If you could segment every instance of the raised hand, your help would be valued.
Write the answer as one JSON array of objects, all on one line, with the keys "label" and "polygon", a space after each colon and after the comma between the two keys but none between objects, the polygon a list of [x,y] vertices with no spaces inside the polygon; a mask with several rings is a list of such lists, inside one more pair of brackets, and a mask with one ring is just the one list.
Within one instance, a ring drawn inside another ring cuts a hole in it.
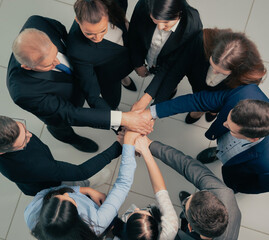
[{"label": "raised hand", "polygon": [[153,122],[148,118],[142,114],[134,111],[130,111],[132,112],[128,112],[122,113],[122,120],[121,125],[125,126],[128,130],[139,133],[145,135],[146,135],[153,131]]},{"label": "raised hand", "polygon": [[149,151],[149,145],[150,145],[152,141],[146,136],[140,136],[136,138],[135,143],[135,148],[137,152],[143,155],[147,152]]}]

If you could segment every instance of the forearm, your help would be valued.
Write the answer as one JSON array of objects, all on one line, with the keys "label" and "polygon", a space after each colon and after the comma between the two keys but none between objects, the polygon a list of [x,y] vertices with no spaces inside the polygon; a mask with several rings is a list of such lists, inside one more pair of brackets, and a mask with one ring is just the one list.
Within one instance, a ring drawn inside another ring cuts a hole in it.
[{"label": "forearm", "polygon": [[90,159],[83,163],[79,165],[76,165],[64,162],[56,161],[56,166],[52,167],[51,173],[56,171],[56,173],[52,175],[54,176],[58,179],[50,179],[50,178],[47,173],[43,175],[48,179],[46,180],[56,181],[54,180],[63,181],[77,181],[84,180],[89,178],[98,172],[102,169],[114,159],[120,156],[121,152],[121,145],[117,142],[116,141],[113,145],[103,152]]},{"label": "forearm", "polygon": [[139,110],[143,110],[141,111],[145,110],[150,103],[152,99],[152,97],[147,93],[145,93],[134,105],[132,108],[132,111]]},{"label": "forearm", "polygon": [[200,162],[193,158],[184,154],[184,153],[171,147],[158,142],[153,142],[150,146],[150,150],[154,157],[159,159],[167,165],[174,169],[176,171],[183,176],[190,182],[196,186],[199,190],[206,189],[223,188],[227,188],[222,181],[215,176],[209,169]]},{"label": "forearm", "polygon": [[125,200],[126,196],[127,196],[132,184],[135,170],[136,168],[136,163],[134,155],[135,150],[133,146],[125,144],[123,146],[122,158],[119,173],[116,181],[114,184],[112,189],[104,202],[98,210],[97,214],[98,214],[98,227],[97,227],[99,231],[103,231],[106,229],[117,214],[119,209]]},{"label": "forearm", "polygon": [[147,149],[142,152],[142,156],[144,157],[147,168],[154,192],[155,193],[159,192],[161,190],[165,190],[166,188],[164,180],[160,170],[151,153],[149,149]]}]

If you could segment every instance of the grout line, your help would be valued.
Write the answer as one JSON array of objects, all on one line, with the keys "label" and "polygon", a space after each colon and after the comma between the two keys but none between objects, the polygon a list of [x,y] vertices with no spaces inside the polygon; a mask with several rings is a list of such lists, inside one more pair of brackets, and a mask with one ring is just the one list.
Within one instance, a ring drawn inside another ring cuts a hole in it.
[{"label": "grout line", "polygon": [[[170,120],[171,119],[185,123],[185,121],[180,119],[178,119],[172,116],[169,116]],[[196,124],[195,123],[191,125],[198,127],[199,127],[203,129],[208,130],[208,127],[204,127]]]},{"label": "grout line", "polygon": [[[1,68],[7,69],[7,67],[5,66],[0,65]],[[1,4],[0,2],[0,6],[1,8]]]},{"label": "grout line", "polygon": [[67,3],[63,1],[58,0],[54,0],[54,1],[65,4],[71,6],[73,6],[73,4]]},{"label": "grout line", "polygon": [[40,140],[45,126],[44,122],[39,136],[39,138]]},{"label": "grout line", "polygon": [[251,7],[250,8],[249,14],[247,19],[245,27],[243,32],[244,32],[245,34],[246,30],[250,17],[253,7],[255,0],[253,0],[252,3]]},{"label": "grout line", "polygon": [[5,239],[7,239],[10,229],[14,219],[15,214],[19,204],[20,199],[21,199],[22,194],[21,190],[20,193],[17,203],[15,207],[15,210],[14,211],[9,225]]},{"label": "grout line", "polygon": [[240,226],[250,230],[260,233],[265,235],[269,235],[269,233],[261,232],[263,231],[258,230],[248,227],[247,227],[243,225]]}]

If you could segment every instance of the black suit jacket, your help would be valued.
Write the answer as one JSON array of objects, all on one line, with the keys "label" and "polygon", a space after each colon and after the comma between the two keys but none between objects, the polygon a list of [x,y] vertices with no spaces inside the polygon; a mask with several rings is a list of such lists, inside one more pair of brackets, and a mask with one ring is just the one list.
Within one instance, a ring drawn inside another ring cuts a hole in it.
[{"label": "black suit jacket", "polygon": [[[197,10],[187,5],[186,11],[184,11],[179,24],[175,32],[172,33],[166,42],[157,58],[157,63],[158,71],[153,79],[150,84],[145,91],[154,98],[158,92],[159,87],[164,79],[166,73],[171,70],[177,58],[185,48],[188,43],[197,33],[201,28],[202,30],[202,25],[199,14]],[[146,57],[151,44],[152,39],[156,26],[151,19],[149,14],[149,10],[145,0],[139,0],[136,6],[134,11],[130,22],[129,35],[129,46],[132,62],[134,67],[138,67],[142,66],[145,62]]]},{"label": "black suit jacket", "polygon": [[[83,90],[90,89],[92,94],[100,94],[101,90],[99,84],[105,83],[105,87],[111,83],[118,83],[120,88],[120,80],[128,75],[133,70],[129,55],[129,52],[127,47],[128,43],[127,30],[124,21],[116,26],[121,29],[123,33],[122,37],[125,46],[121,46],[105,39],[98,43],[95,43],[85,37],[81,31],[78,24],[75,20],[68,34],[67,49],[67,54],[73,65],[75,74],[79,80]],[[126,12],[127,0],[123,0],[118,2],[119,6]]]},{"label": "black suit jacket", "polygon": [[7,153],[0,155],[0,172],[11,181],[15,182],[24,194],[34,196],[41,190],[60,185],[62,181],[75,181],[86,180],[98,172],[113,160],[113,159],[118,157],[121,153],[121,145],[117,142],[111,145],[108,149],[92,158],[79,165],[75,165],[70,163],[55,160],[52,155],[48,147],[38,138],[33,133],[32,137],[27,145],[26,149],[19,151]]},{"label": "black suit jacket", "polygon": [[[89,104],[92,108],[82,108],[85,98],[80,90],[77,81],[74,77],[63,72],[52,71],[44,72],[36,72],[23,69],[12,54],[9,62],[7,74],[7,86],[11,97],[15,103],[24,109],[32,113],[48,125],[60,126],[64,125],[79,126],[89,126],[97,128],[101,128],[110,129],[110,110],[105,101],[98,96],[89,94],[87,99]],[[65,27],[59,22],[55,20],[38,16],[32,16],[27,20],[22,29],[31,28],[35,28],[46,33],[57,48],[59,52],[66,54],[66,49],[65,45],[67,34]],[[99,109],[92,109],[94,108],[101,108]]]}]

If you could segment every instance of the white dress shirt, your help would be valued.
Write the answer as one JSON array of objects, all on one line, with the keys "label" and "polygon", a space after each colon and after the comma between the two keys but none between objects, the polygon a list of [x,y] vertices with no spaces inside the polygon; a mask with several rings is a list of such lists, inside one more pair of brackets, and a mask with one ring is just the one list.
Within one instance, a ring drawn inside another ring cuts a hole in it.
[{"label": "white dress shirt", "polygon": [[177,21],[177,22],[169,31],[159,30],[158,26],[156,26],[152,39],[150,48],[148,51],[147,58],[146,56],[147,63],[149,67],[156,66],[158,56],[162,49],[164,45],[170,36],[172,32],[175,32],[180,20]]}]

